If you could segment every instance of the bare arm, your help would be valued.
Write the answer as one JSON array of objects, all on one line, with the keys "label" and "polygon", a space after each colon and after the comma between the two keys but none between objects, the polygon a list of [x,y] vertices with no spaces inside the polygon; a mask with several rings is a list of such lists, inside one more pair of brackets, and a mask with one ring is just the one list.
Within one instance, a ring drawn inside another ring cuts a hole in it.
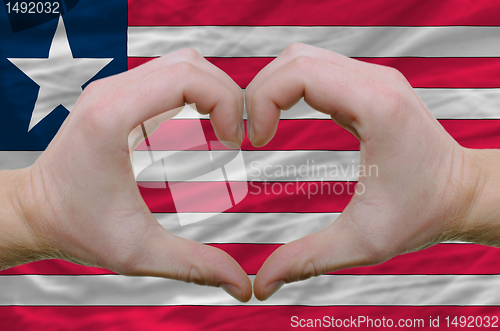
[{"label": "bare arm", "polygon": [[4,269],[25,263],[42,259],[52,255],[48,252],[43,252],[43,248],[39,243],[42,239],[37,237],[32,231],[27,221],[28,213],[36,213],[36,211],[28,211],[26,207],[26,201],[30,196],[28,179],[30,172],[26,169],[18,170],[4,171],[0,172],[0,203],[2,231],[0,231],[0,269]]}]

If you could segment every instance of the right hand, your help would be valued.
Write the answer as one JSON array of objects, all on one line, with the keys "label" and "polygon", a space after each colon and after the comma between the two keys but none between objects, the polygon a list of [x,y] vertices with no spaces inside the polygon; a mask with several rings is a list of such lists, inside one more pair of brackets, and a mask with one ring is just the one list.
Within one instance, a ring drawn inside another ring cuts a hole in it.
[{"label": "right hand", "polygon": [[284,284],[297,281],[341,269],[381,263],[396,255],[420,249],[459,236],[477,196],[480,174],[474,167],[474,152],[463,148],[450,136],[433,116],[401,73],[391,68],[358,61],[333,52],[302,44],[292,44],[257,75],[246,90],[249,138],[254,146],[263,146],[275,135],[281,111],[289,109],[303,97],[310,106],[323,113],[330,115],[333,120],[360,139],[360,165],[366,169],[375,166],[378,172],[369,177],[360,177],[358,182],[366,189],[362,194],[355,193],[350,202],[341,215],[327,228],[280,247],[266,260],[255,279],[254,290],[256,297],[261,300],[267,299]]}]

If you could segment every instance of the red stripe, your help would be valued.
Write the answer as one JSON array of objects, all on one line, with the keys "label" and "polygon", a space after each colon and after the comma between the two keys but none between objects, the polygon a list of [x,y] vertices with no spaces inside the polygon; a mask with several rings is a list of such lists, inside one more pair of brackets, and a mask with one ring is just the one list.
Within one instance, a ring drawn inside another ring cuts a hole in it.
[{"label": "red stripe", "polygon": [[[221,210],[221,206],[225,206],[228,198],[227,194],[219,196],[215,193],[220,189],[221,182],[184,182],[185,190],[180,198],[186,198],[184,205],[189,205],[189,210],[178,210],[182,212],[255,212],[259,213],[286,212],[341,212],[347,205],[350,200],[355,188],[356,182],[248,182],[248,194],[236,205],[226,210]],[[177,212],[169,187],[165,188],[165,184],[157,182],[139,182],[139,189],[144,200],[152,212],[159,213]],[[235,182],[246,186],[247,182]],[[222,183],[226,194],[225,183]],[[192,201],[197,201],[193,205]]]},{"label": "red stripe", "polygon": [[[500,274],[500,264],[490,262],[500,260],[500,248],[471,244],[439,244],[424,250],[398,256],[379,265],[353,268],[338,271],[333,274],[356,275],[401,275],[424,274],[435,275],[458,274]],[[93,275],[114,274],[114,272],[102,268],[86,267],[62,260],[44,260],[30,263],[1,271],[0,275],[18,275],[29,274],[52,275]],[[230,255],[240,264],[247,274],[256,274],[269,255],[281,245],[277,244],[211,244],[214,246],[225,251]]]},{"label": "red stripe", "polygon": [[[500,249],[491,247],[473,244],[438,244],[427,249],[397,256],[379,265],[353,268],[337,271],[332,274],[357,275],[403,275],[424,274],[435,275],[458,274],[500,274],[500,265],[490,263],[500,259]],[[244,269],[249,274],[256,274],[269,255],[281,245],[243,244],[220,244],[215,246],[222,249],[232,256]]]},{"label": "red stripe", "polygon": [[23,275],[27,274],[46,275],[95,275],[116,274],[116,273],[107,269],[103,268],[85,266],[58,259],[49,259],[28,263],[0,271],[0,275]]},{"label": "red stripe", "polygon": [[[266,146],[259,148],[253,147],[247,138],[243,143],[241,149],[246,151],[261,150],[359,150],[359,141],[350,133],[330,120],[283,120],[279,122],[276,136]],[[152,150],[208,150],[205,145],[198,145],[199,137],[193,133],[198,131],[198,125],[197,120],[177,120],[164,122],[156,132],[148,138]],[[202,127],[207,141],[218,141],[212,126],[209,120],[201,120]],[[144,151],[150,150],[144,141],[135,150]],[[211,149],[223,149],[222,144],[218,144]],[[297,136],[297,132],[302,133]],[[190,146],[197,146],[193,148]]]},{"label": "red stripe", "polygon": [[[12,331],[39,330],[80,330],[140,330],[157,331],[174,330],[179,331],[242,330],[295,330],[292,324],[292,316],[302,319],[320,319],[324,318],[338,320],[348,320],[350,328],[331,328],[339,329],[374,330],[376,325],[359,324],[359,316],[369,317],[373,323],[392,320],[393,326],[400,330],[457,330],[462,329],[452,324],[455,316],[465,316],[464,326],[476,330],[484,328],[475,328],[476,316],[482,316],[476,322],[488,320],[490,326],[484,330],[496,329],[500,324],[497,317],[500,313],[500,307],[494,306],[366,306],[322,306],[318,307],[298,306],[227,306],[223,307],[211,306],[117,306],[45,307],[11,306],[9,307],[0,307],[0,329]],[[415,323],[410,328],[403,324],[396,326],[400,319],[407,323]],[[414,319],[423,319],[423,326],[417,327]],[[436,324],[439,317],[439,325],[430,326],[431,318]],[[356,320],[356,326],[350,325],[351,317]],[[381,325],[375,329],[385,330],[390,329]],[[324,329],[331,329],[327,324]],[[471,320],[467,316],[473,316],[471,325]],[[460,323],[460,317],[456,320]]]},{"label": "red stripe", "polygon": [[[413,87],[420,88],[493,88],[500,87],[500,58],[356,58],[363,61],[396,68],[403,73]],[[245,88],[260,70],[275,58],[263,58],[206,58],[212,63],[227,73],[241,88]],[[154,58],[128,58],[128,68],[132,69]]]},{"label": "red stripe", "polygon": [[[219,58],[207,57],[208,62],[209,61],[227,73],[241,88],[245,88],[260,70],[270,63],[275,58],[267,57],[243,58]],[[154,58],[133,57],[129,57],[127,61],[129,70],[154,59]]]},{"label": "red stripe", "polygon": [[500,148],[500,120],[439,120],[439,121],[452,137],[460,144],[465,147],[482,149],[487,148]]},{"label": "red stripe", "polygon": [[[359,141],[350,133],[330,120],[283,120],[279,122],[276,136],[266,146],[259,148],[254,148],[247,138],[243,143],[240,149],[249,151],[254,150],[359,150]],[[193,134],[198,128],[196,120],[176,120],[163,123],[160,127],[149,139],[150,145],[153,150],[185,150],[197,145],[197,137]],[[209,120],[200,120],[205,134],[206,141],[217,141],[217,137]],[[135,150],[148,150],[144,141]],[[200,146],[197,150],[207,150]],[[297,136],[297,132],[302,133]],[[324,138],[329,136],[329,140]]]},{"label": "red stripe", "polygon": [[[257,148],[253,147],[247,139],[243,142],[241,149],[246,151],[259,150],[354,150],[359,150],[359,142],[353,135],[330,120],[319,120],[303,119],[301,120],[281,120],[278,125],[278,129],[274,138],[265,147]],[[500,148],[500,120],[453,120],[438,120],[454,139],[455,139],[463,146],[470,148]],[[188,149],[195,144],[192,132],[196,132],[196,120],[176,120],[163,123],[158,130],[149,139],[152,150],[183,150]],[[209,120],[201,120],[202,125],[207,141],[218,141]],[[149,150],[143,141],[136,150]]]},{"label": "red stripe", "polygon": [[271,1],[266,0],[252,1],[213,0],[200,2],[195,0],[180,1],[168,0],[152,0],[148,1],[128,0],[128,26],[152,26],[156,25],[173,26],[210,25],[256,25],[260,26],[275,25],[302,25],[307,26],[324,25],[371,26],[386,25],[390,26],[463,25],[500,25],[498,14],[500,8],[497,0],[472,1],[468,0],[439,1],[401,0],[359,0],[354,4],[349,0],[325,1],[307,1],[293,0]]},{"label": "red stripe", "polygon": [[489,88],[500,87],[500,58],[358,58],[363,61],[396,68],[403,73],[413,87],[418,88]]}]

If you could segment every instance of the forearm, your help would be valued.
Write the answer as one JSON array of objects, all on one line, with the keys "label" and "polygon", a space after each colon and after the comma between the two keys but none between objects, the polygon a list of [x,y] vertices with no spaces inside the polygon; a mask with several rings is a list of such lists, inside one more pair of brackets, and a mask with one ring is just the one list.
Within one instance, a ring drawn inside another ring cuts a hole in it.
[{"label": "forearm", "polygon": [[37,211],[26,211],[26,203],[25,199],[30,199],[30,193],[25,191],[28,189],[27,183],[28,177],[28,169],[1,171],[0,174],[0,270],[43,258],[43,254],[39,248],[34,234],[27,223],[27,212],[34,213]]},{"label": "forearm", "polygon": [[470,206],[461,223],[461,227],[458,232],[457,240],[472,242],[485,245],[500,247],[500,175],[499,171],[500,167],[500,150],[478,150],[466,149],[467,161],[468,165],[467,170],[469,178],[473,178],[469,181],[469,188]]}]

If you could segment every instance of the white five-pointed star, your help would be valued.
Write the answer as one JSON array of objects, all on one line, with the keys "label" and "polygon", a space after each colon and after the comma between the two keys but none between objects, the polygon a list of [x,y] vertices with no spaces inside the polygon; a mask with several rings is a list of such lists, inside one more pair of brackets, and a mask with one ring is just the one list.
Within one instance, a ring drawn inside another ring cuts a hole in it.
[{"label": "white five-pointed star", "polygon": [[49,58],[9,58],[8,60],[40,86],[38,96],[33,111],[28,130],[29,131],[44,118],[52,112],[57,106],[62,105],[70,112],[82,92],[82,86],[110,62],[113,58],[103,58],[99,59],[91,58],[73,58],[72,52],[69,44],[62,16],[60,16],[58,24],[49,52]]}]

